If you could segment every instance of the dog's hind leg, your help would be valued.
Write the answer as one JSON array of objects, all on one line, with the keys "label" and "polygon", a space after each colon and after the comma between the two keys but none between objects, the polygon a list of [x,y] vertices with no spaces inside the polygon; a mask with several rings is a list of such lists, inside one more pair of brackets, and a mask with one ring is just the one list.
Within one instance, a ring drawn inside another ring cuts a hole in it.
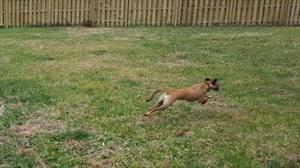
[{"label": "dog's hind leg", "polygon": [[153,107],[149,109],[147,113],[145,114],[146,116],[150,114],[154,111],[161,106],[162,106],[163,102],[163,100],[159,100]]},{"label": "dog's hind leg", "polygon": [[164,95],[161,96],[159,100],[156,104],[156,105],[149,109],[149,110],[145,115],[147,116],[157,111],[160,111],[165,109],[172,105],[173,102],[175,102],[171,100],[169,95],[164,94]]},{"label": "dog's hind leg", "polygon": [[163,104],[163,100],[161,100],[157,102],[153,107],[148,110],[149,111],[150,111],[161,106]]}]

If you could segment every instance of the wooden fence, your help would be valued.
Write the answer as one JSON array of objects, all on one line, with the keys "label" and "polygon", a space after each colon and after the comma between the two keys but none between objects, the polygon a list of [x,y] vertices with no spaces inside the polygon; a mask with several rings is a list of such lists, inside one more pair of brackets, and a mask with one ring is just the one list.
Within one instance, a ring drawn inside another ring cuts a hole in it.
[{"label": "wooden fence", "polygon": [[0,0],[0,27],[21,26],[43,26],[66,25],[77,25],[102,26],[119,26],[142,25],[197,25],[201,26],[222,25],[300,25],[300,0]]}]

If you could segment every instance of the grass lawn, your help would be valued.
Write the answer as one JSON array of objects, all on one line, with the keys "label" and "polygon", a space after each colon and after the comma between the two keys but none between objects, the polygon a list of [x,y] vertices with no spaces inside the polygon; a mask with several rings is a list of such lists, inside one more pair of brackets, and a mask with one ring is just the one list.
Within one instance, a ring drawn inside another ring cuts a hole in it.
[{"label": "grass lawn", "polygon": [[[0,29],[0,167],[113,167],[277,167],[300,167],[300,27],[263,28],[221,28],[173,27],[155,28],[151,27],[119,28],[28,28]],[[142,116],[155,102],[146,103],[145,99],[151,92],[159,87],[181,88],[203,81],[206,77],[218,78],[221,86],[219,92],[210,92],[210,100],[203,107],[197,103],[177,102],[169,109],[156,113],[151,119]]]}]

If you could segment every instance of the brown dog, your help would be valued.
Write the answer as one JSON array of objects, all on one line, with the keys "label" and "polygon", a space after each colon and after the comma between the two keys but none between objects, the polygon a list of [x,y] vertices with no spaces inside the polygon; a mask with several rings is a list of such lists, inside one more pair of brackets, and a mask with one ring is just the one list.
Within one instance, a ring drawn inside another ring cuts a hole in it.
[{"label": "brown dog", "polygon": [[176,100],[185,100],[190,102],[197,101],[202,104],[206,103],[208,99],[207,93],[209,90],[213,90],[217,91],[219,90],[219,86],[217,83],[217,79],[212,80],[206,77],[205,81],[198,84],[196,84],[190,87],[179,89],[159,89],[153,92],[152,95],[146,100],[148,101],[152,100],[154,96],[158,93],[163,93],[160,97],[157,103],[151,108],[149,110],[145,115],[147,116],[157,111],[163,110],[167,108],[173,104]]}]

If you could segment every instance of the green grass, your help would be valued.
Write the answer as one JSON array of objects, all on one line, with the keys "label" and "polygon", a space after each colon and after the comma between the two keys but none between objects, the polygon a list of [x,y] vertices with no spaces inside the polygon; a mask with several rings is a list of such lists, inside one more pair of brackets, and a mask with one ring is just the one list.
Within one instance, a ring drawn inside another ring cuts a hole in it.
[{"label": "green grass", "polygon": [[[296,27],[225,28],[169,27],[160,28],[148,27],[122,28],[61,28],[30,28],[0,29],[0,109],[3,104],[4,115],[0,113],[0,167],[34,167],[39,166],[60,167],[235,167],[300,167],[300,29]],[[210,92],[210,100],[203,107],[197,103],[177,102],[170,108],[157,114],[150,119],[142,116],[154,102],[146,103],[145,98],[157,87],[168,87],[179,88],[203,81],[206,77],[219,78],[221,91],[217,92]]]}]

